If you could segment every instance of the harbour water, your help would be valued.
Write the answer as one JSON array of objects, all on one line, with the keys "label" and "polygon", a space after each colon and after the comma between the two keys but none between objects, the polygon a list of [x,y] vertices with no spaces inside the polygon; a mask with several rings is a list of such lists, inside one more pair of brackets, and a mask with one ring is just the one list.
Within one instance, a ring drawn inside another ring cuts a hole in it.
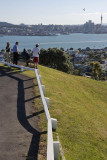
[{"label": "harbour water", "polygon": [[67,35],[49,36],[1,36],[0,39],[0,50],[3,49],[5,49],[7,41],[8,42],[10,42],[12,50],[13,46],[17,40],[19,43],[19,51],[22,51],[24,48],[29,49],[33,49],[36,43],[39,43],[40,45],[40,49],[43,48],[45,49],[57,47],[58,48],[64,48],[64,50],[66,50],[70,48],[79,49],[77,48],[85,49],[86,47],[90,47],[92,49],[101,49],[107,47],[107,34],[86,34],[78,33],[74,34]]}]

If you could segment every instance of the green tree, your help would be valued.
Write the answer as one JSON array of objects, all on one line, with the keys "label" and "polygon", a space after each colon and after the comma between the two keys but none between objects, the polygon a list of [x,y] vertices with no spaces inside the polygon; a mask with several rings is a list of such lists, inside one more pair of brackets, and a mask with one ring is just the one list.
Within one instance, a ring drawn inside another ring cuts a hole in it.
[{"label": "green tree", "polygon": [[90,65],[92,68],[92,70],[93,78],[97,80],[100,79],[101,72],[102,72],[101,66],[99,62],[91,62]]},{"label": "green tree", "polygon": [[71,50],[73,50],[72,46],[70,49]]},{"label": "green tree", "polygon": [[60,50],[64,51],[64,48],[60,48]]},{"label": "green tree", "polygon": [[73,69],[73,66],[71,62],[70,61],[69,55],[68,55],[63,51],[59,49],[55,48],[50,48],[46,50],[45,49],[41,49],[40,60],[40,64],[41,64],[52,67],[53,68],[69,73],[72,73]]},{"label": "green tree", "polygon": [[80,48],[78,48],[78,51],[81,52],[83,50]]},{"label": "green tree", "polygon": [[93,52],[92,51],[90,52],[89,53],[88,55],[90,59],[94,59],[95,56]]},{"label": "green tree", "polygon": [[88,47],[85,48],[87,49],[85,50],[90,51],[90,48]]}]

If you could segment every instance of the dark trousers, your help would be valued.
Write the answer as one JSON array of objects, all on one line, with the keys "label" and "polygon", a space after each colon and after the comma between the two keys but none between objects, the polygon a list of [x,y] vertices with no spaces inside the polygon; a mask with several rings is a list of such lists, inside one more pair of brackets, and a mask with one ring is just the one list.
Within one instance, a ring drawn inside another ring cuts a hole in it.
[{"label": "dark trousers", "polygon": [[13,52],[13,64],[16,64],[17,66],[18,58],[18,53],[17,52]]}]

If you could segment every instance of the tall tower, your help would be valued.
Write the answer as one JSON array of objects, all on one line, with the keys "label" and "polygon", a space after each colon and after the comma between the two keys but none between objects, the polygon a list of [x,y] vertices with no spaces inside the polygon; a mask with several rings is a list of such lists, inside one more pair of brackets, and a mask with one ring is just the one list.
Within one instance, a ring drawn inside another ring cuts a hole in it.
[{"label": "tall tower", "polygon": [[102,20],[103,18],[101,13],[101,15],[101,27],[102,25]]}]

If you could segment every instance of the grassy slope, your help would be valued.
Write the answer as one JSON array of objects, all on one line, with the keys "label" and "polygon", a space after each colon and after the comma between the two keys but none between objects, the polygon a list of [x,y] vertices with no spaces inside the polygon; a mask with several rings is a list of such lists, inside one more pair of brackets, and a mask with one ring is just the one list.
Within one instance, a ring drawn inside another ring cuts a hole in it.
[{"label": "grassy slope", "polygon": [[[106,130],[107,122],[106,124],[107,119],[106,112],[107,90],[107,82],[101,82],[89,79],[82,77],[69,75],[58,71],[41,66],[39,66],[40,73],[42,76],[42,84],[45,84],[45,96],[50,97],[50,109],[51,117],[57,118],[58,122],[57,131],[59,135],[61,143],[62,144],[66,160],[106,160],[107,158],[106,149],[107,145],[106,136],[107,138]],[[43,121],[41,123],[42,127],[46,129],[46,119],[44,114],[41,114],[40,117]],[[30,71],[26,71],[21,73],[31,77],[35,77],[34,72]],[[36,102],[36,108],[37,106],[41,109],[41,102],[40,97]],[[35,87],[37,95],[39,95],[37,84]],[[46,140],[46,135],[42,135],[45,142]]]},{"label": "grassy slope", "polygon": [[107,136],[106,132],[107,122],[106,108],[107,102],[107,82],[102,82],[89,79],[82,77],[77,76],[69,75],[65,73],[48,68],[39,65],[40,75],[42,75],[42,84],[44,84],[46,89],[45,92],[45,96],[50,98],[50,109],[51,117],[56,118],[58,121],[57,131],[59,135],[66,159],[67,160],[106,160],[107,158],[106,149],[107,145],[106,140]]}]

